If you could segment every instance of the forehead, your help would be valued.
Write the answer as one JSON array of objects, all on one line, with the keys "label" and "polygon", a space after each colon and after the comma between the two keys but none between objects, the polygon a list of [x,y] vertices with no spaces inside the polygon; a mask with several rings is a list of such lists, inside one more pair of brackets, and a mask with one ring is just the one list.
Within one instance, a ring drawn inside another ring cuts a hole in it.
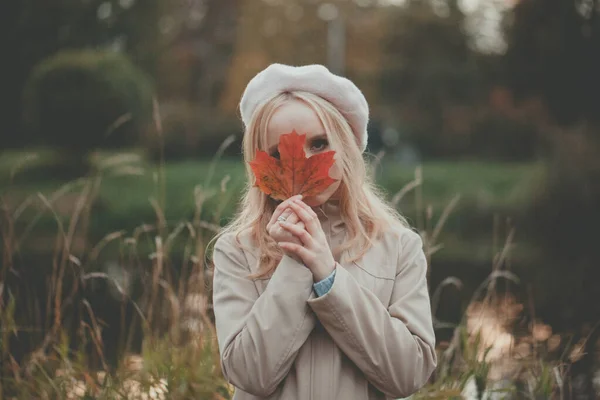
[{"label": "forehead", "polygon": [[280,135],[292,132],[294,130],[300,134],[306,134],[308,139],[314,136],[321,136],[325,134],[325,129],[321,121],[315,111],[302,101],[296,100],[290,100],[275,110],[268,124],[266,136],[267,147],[270,148],[278,144]]}]

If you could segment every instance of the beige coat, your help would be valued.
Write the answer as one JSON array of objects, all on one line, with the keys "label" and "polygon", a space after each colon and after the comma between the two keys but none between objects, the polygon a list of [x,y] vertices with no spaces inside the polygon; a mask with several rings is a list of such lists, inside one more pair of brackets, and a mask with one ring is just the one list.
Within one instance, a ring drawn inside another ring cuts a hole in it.
[{"label": "beige coat", "polygon": [[[326,295],[317,298],[313,290],[313,278],[308,268],[285,255],[270,278],[251,280],[246,277],[257,268],[257,255],[246,237],[241,236],[242,248],[235,240],[234,235],[226,234],[217,240],[213,258],[215,263],[213,300],[222,369],[227,380],[237,388],[234,399],[341,400],[393,399],[410,395],[423,386],[436,366],[435,340],[426,277],[426,263],[420,237],[408,228],[399,228],[384,235],[359,262],[339,263],[332,288]],[[345,238],[345,225],[340,218],[337,206],[328,203],[317,211],[332,249]]]}]

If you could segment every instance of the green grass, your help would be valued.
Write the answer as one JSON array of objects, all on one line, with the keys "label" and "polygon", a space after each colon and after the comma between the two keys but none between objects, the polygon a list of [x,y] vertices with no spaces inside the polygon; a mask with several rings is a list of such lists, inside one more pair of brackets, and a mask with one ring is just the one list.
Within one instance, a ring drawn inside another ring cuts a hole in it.
[{"label": "green grass", "polygon": [[[90,225],[90,246],[75,250],[76,231],[65,234],[59,229],[53,215],[43,205],[43,198],[51,199],[69,181],[55,177],[49,168],[58,158],[51,152],[44,152],[12,178],[12,172],[24,153],[5,153],[0,156],[0,199],[8,204],[8,221],[15,222],[16,228],[3,230],[6,266],[15,264],[17,269],[32,264],[36,269],[22,282],[28,289],[4,305],[0,296],[0,325],[5,326],[0,339],[0,374],[0,397],[5,393],[22,398],[65,398],[77,388],[86,391],[88,398],[113,399],[128,391],[132,384],[147,386],[165,383],[171,399],[228,399],[231,390],[220,374],[208,299],[209,277],[200,261],[210,235],[193,222],[200,193],[207,198],[200,220],[210,223],[222,223],[233,211],[244,181],[244,167],[238,159],[220,160],[214,168],[209,161],[192,161],[169,163],[163,169],[148,163],[138,155],[100,154],[94,162],[100,173],[75,184],[53,203],[53,210],[66,229],[70,218],[79,226]],[[519,213],[534,192],[541,168],[534,164],[506,164],[459,162],[430,162],[422,165],[422,184],[401,199],[399,207],[413,223],[422,224],[430,206],[432,218],[421,230],[430,235],[443,210],[459,194],[462,198],[443,225],[442,234],[433,245],[441,242],[444,248],[434,255],[432,272],[443,278],[456,274],[445,266],[458,266],[465,291],[471,293],[469,279],[478,286],[489,274],[493,256],[499,252],[506,231],[498,232],[493,228],[493,216]],[[479,341],[479,334],[465,331],[466,315],[454,329],[455,338],[437,349],[440,359],[435,379],[412,399],[438,399],[457,398],[470,380],[486,387],[491,362],[478,354],[487,354],[489,344]],[[560,384],[548,372],[562,361],[557,358],[547,361],[534,352],[532,358],[535,364],[520,359],[518,381],[531,381],[530,374],[541,376],[526,398],[549,398]],[[376,178],[392,198],[396,192],[415,179],[415,166],[405,166],[385,160],[376,170]],[[11,352],[18,345],[15,332],[33,326],[47,336],[36,338],[36,350],[17,364],[9,363]],[[120,276],[103,267],[104,257],[115,263],[138,283],[118,294],[122,305],[112,299],[116,294],[101,287],[91,290],[95,281],[117,282]],[[116,348],[110,335],[104,343],[98,333],[102,330],[120,330],[124,340],[129,333],[143,328],[142,353],[128,358],[128,346]],[[37,295],[62,313],[42,332],[43,322],[28,302]],[[33,220],[30,242],[40,251],[40,242],[48,242],[37,258],[16,243]],[[79,214],[75,212],[79,196],[94,182],[99,182],[96,194],[88,199],[92,207]],[[167,222],[165,229],[134,240],[132,231],[142,224],[160,226],[162,212]],[[74,306],[95,317],[89,319],[90,329],[71,330],[71,319],[77,316]],[[115,231],[127,231],[102,249],[102,258],[92,249],[103,236]],[[487,293],[481,303],[490,308],[506,306],[495,293]],[[17,219],[14,211],[28,199],[39,199]],[[177,233],[179,222],[190,222],[189,235]],[[137,306],[132,317],[125,317],[125,303]],[[46,279],[42,295],[35,280],[37,276]],[[130,358],[140,360],[139,370],[128,367]],[[193,300],[199,309],[187,310],[188,300]],[[59,278],[63,273],[65,288],[59,291]],[[486,266],[474,275],[472,265]],[[228,175],[229,180],[223,191],[222,182]],[[517,257],[521,249],[510,250]]]},{"label": "green grass", "polygon": [[[532,183],[536,179],[539,168],[536,164],[514,164],[471,162],[429,162],[423,165],[423,198],[436,209],[442,207],[458,194],[463,198],[493,205],[506,206],[516,205],[529,197]],[[131,163],[140,169],[142,176],[116,176],[115,169],[102,177],[101,198],[108,212],[122,217],[127,215],[133,216],[137,213],[145,214],[150,210],[149,197],[159,197],[160,167],[142,162]],[[194,200],[194,188],[199,185],[205,186],[211,160],[199,160],[168,163],[164,170],[165,206],[170,215],[175,216],[179,215],[184,216],[193,210]],[[10,170],[29,153],[22,152],[0,154],[0,182],[5,193],[9,190],[23,194],[30,194],[38,191],[47,192],[54,190],[66,182],[49,177],[32,180],[24,179],[17,173],[11,185],[7,184]],[[416,166],[407,166],[385,160],[376,170],[376,180],[391,196],[414,178]],[[227,185],[239,189],[243,185],[244,169],[241,161],[237,159],[222,159],[217,163],[209,188],[215,190],[219,188],[222,179],[228,175],[232,178]],[[31,162],[31,166],[40,168],[44,165],[43,160],[53,159],[51,153],[46,153]],[[410,200],[414,196],[407,196],[401,207],[411,212],[414,202]]]},{"label": "green grass", "polygon": [[[130,229],[144,222],[148,219],[155,220],[154,210],[151,203],[152,199],[157,200],[164,210],[169,221],[188,217],[193,213],[195,200],[194,192],[197,186],[210,191],[220,191],[223,178],[229,174],[231,178],[226,187],[239,191],[243,182],[243,165],[237,160],[221,160],[214,170],[213,178],[207,183],[207,177],[211,168],[209,161],[193,162],[189,161],[167,165],[164,169],[140,160],[133,159],[126,162],[104,167],[99,175],[101,179],[98,206],[101,212],[101,230],[110,229]],[[0,195],[15,197],[15,203],[37,193],[49,195],[69,182],[52,176],[41,177],[39,171],[31,172],[42,167],[43,163],[37,161],[30,170],[24,170],[9,181],[9,171],[17,157],[11,153],[0,155]],[[83,184],[75,184],[72,192],[78,192]],[[110,159],[106,156],[102,162]],[[120,156],[110,156],[116,158]]]},{"label": "green grass", "polygon": [[[103,179],[100,194],[101,204],[107,215],[111,215],[120,220],[119,226],[123,227],[123,220],[127,221],[128,226],[140,223],[137,219],[141,216],[155,219],[154,212],[150,202],[151,197],[163,203],[167,219],[173,221],[191,216],[194,210],[195,199],[194,192],[197,187],[207,192],[220,192],[223,179],[227,176],[232,177],[226,186],[239,193],[243,184],[243,166],[236,160],[222,160],[214,172],[213,178],[207,183],[207,177],[210,167],[209,162],[185,162],[167,165],[164,170],[164,179],[161,175],[161,171],[158,167],[149,165],[144,166],[144,176],[107,176]],[[226,207],[232,213],[236,199],[232,198],[228,203],[219,205]],[[160,188],[160,181],[164,181],[164,189]],[[211,205],[215,207],[220,206],[213,201]],[[223,196],[218,196],[219,200],[223,200]]]},{"label": "green grass", "polygon": [[[185,161],[168,163],[163,168],[146,162],[139,154],[117,154],[105,153],[95,156],[95,163],[102,172],[98,196],[90,225],[92,234],[97,239],[113,231],[125,230],[129,232],[139,226],[157,221],[153,201],[163,210],[166,221],[171,226],[193,217],[198,190],[208,197],[201,215],[204,220],[219,224],[224,223],[234,212],[245,179],[243,163],[238,159],[222,159],[212,166],[210,160]],[[437,220],[454,197],[461,196],[456,208],[449,218],[441,239],[452,244],[443,248],[436,257],[453,261],[468,260],[480,264],[487,264],[493,251],[492,227],[494,216],[505,217],[519,213],[531,196],[542,169],[540,165],[473,162],[428,162],[421,167],[422,186],[406,194],[397,206],[413,226],[422,224],[428,207],[431,208],[433,220]],[[57,158],[51,151],[3,153],[0,157],[0,193],[16,204],[39,192],[49,196],[68,181],[51,177],[43,177],[44,164],[51,165]],[[385,158],[375,171],[376,180],[384,189],[390,198],[414,179],[417,166],[399,164]],[[46,226],[50,230],[55,229],[55,223],[49,214],[38,222],[40,228]],[[16,165],[21,165],[11,181],[9,178]],[[225,177],[229,176],[224,193],[221,186]],[[74,192],[79,192],[83,185],[75,186]],[[63,203],[74,200],[72,195],[70,200],[63,196]]]},{"label": "green grass", "polygon": [[[481,162],[446,162],[429,162],[424,164],[422,169],[423,189],[423,197],[432,201],[434,205],[442,205],[458,194],[468,198],[491,198],[496,204],[516,203],[529,195],[530,183],[536,179],[542,166],[532,163],[503,163]],[[385,162],[376,175],[378,181],[389,193],[394,193],[414,177],[414,168]]]}]

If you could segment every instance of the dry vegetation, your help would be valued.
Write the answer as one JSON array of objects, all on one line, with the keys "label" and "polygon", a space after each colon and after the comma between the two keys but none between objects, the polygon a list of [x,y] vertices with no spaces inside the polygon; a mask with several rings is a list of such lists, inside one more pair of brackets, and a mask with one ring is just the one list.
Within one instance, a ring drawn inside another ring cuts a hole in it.
[{"label": "dry vegetation", "polygon": [[[98,243],[88,243],[87,226],[95,211],[94,202],[104,175],[139,173],[130,164],[131,159],[119,156],[105,159],[93,175],[69,184],[48,195],[38,193],[25,201],[9,204],[7,196],[1,198],[2,267],[0,271],[0,399],[229,399],[233,390],[220,375],[210,300],[211,271],[207,255],[209,240],[219,228],[219,214],[210,220],[202,219],[204,204],[211,198],[228,195],[228,179],[223,180],[217,192],[199,186],[194,189],[195,213],[190,220],[173,225],[166,220],[164,210],[165,183],[160,166],[156,173],[156,196],[149,199],[155,211],[155,222],[142,224],[133,230],[107,233]],[[414,399],[485,398],[563,399],[571,389],[567,378],[570,364],[581,356],[584,342],[568,343],[568,339],[553,333],[551,327],[536,320],[534,308],[520,303],[509,288],[518,287],[518,279],[508,268],[514,233],[509,224],[503,245],[498,246],[489,276],[474,293],[458,325],[435,319],[437,331],[453,332],[450,340],[439,342],[439,367],[428,385]],[[413,196],[421,218],[418,222],[429,260],[443,244],[438,241],[445,222],[460,200],[458,196],[450,202],[436,220],[422,192],[422,174],[417,168],[414,180],[392,198],[396,203],[406,196]],[[47,260],[48,271],[41,269],[36,274],[44,274],[41,285],[27,281],[27,242],[36,241],[36,224],[43,213],[54,217],[56,235],[52,238],[53,249]],[[460,291],[462,285],[458,279],[449,276],[438,288],[431,288],[434,314],[447,288]],[[102,254],[112,248],[113,265],[107,268]],[[107,343],[108,330],[119,332],[112,344]],[[97,307],[105,309],[99,317]]]}]

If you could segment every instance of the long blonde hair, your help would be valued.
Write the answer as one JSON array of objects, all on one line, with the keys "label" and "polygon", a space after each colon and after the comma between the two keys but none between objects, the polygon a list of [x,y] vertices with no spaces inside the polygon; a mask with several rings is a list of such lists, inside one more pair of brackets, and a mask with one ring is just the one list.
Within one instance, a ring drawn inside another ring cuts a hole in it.
[{"label": "long blonde hair", "polygon": [[353,131],[345,118],[330,102],[311,93],[296,91],[278,94],[258,107],[246,129],[242,145],[247,177],[247,182],[238,213],[230,223],[224,227],[214,240],[227,233],[234,233],[238,244],[242,246],[239,238],[242,233],[249,233],[253,246],[259,250],[260,257],[258,270],[250,276],[256,279],[269,275],[277,266],[282,256],[282,252],[275,242],[267,233],[266,227],[276,207],[277,203],[254,186],[255,178],[247,162],[254,160],[257,149],[267,151],[267,127],[275,111],[286,102],[293,100],[302,101],[316,113],[324,127],[330,144],[336,151],[336,162],[342,171],[342,176],[339,190],[341,215],[347,226],[347,241],[336,251],[342,254],[345,250],[358,249],[353,257],[346,261],[356,261],[364,255],[375,240],[387,229],[395,225],[406,225],[404,218],[383,200],[383,196],[373,182]]}]

